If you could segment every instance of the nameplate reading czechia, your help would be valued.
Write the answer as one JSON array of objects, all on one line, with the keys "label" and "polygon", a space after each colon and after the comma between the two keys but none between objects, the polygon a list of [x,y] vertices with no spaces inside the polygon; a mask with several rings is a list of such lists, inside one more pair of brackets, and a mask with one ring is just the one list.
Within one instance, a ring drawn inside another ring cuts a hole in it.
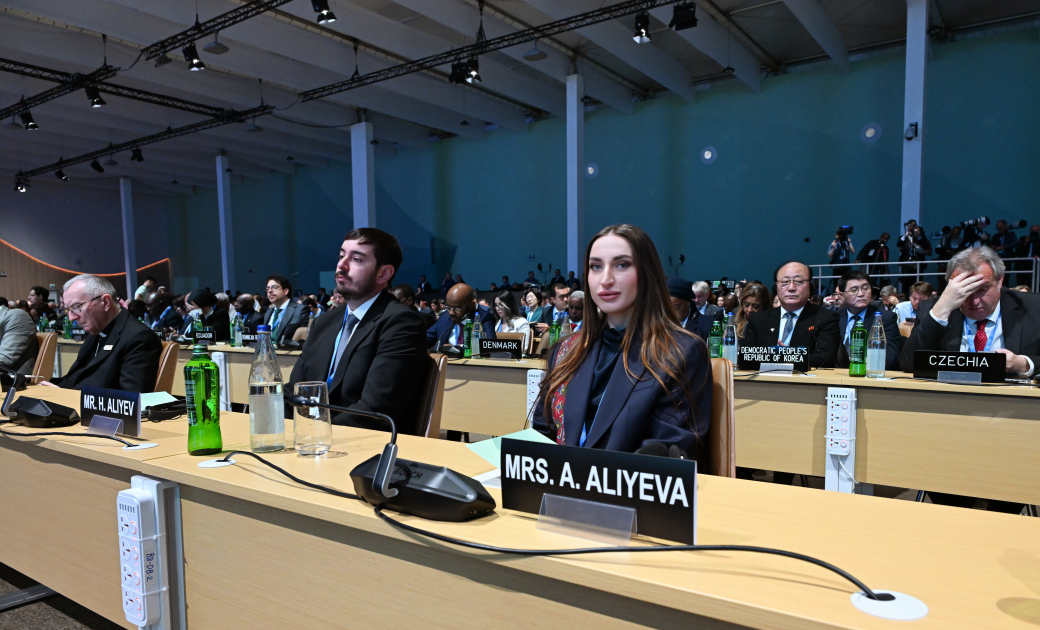
[{"label": "nameplate reading czechia", "polygon": [[981,373],[981,382],[990,383],[1004,383],[1006,375],[1006,355],[996,352],[964,352],[917,350],[914,356],[914,369],[913,373],[915,378],[937,379],[940,372]]},{"label": "nameplate reading czechia", "polygon": [[102,416],[112,419],[122,421],[122,434],[136,437],[140,435],[141,414],[140,403],[140,394],[117,390],[86,386],[81,389],[81,426],[90,426],[95,416]]},{"label": "nameplate reading czechia", "polygon": [[776,364],[791,364],[794,370],[808,372],[808,348],[801,346],[795,347],[773,346],[771,347],[740,347],[738,357],[739,370],[761,370],[763,365]]},{"label": "nameplate reading czechia", "polygon": [[543,494],[550,494],[627,507],[636,508],[638,534],[688,544],[696,544],[696,461],[564,446],[503,438],[501,449],[501,477],[503,509],[539,514]]}]

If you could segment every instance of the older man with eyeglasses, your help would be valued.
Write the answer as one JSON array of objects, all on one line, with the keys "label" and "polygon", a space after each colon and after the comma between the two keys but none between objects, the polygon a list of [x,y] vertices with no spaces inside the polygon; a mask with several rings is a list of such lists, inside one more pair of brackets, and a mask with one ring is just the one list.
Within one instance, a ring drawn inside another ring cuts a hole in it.
[{"label": "older man with eyeglasses", "polygon": [[[120,307],[115,287],[106,279],[88,273],[71,278],[64,286],[64,297],[70,319],[78,323],[88,335],[84,341],[76,360],[60,383],[60,387],[75,389],[89,386],[143,393],[153,392],[163,346],[156,334]],[[42,382],[47,386],[56,386],[49,382]]]}]

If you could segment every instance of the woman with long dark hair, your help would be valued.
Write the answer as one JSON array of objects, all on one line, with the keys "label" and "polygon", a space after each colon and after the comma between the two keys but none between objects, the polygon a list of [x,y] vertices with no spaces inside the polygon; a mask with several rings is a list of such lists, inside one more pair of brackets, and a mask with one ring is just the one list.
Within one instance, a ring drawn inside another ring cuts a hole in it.
[{"label": "woman with long dark hair", "polygon": [[652,442],[676,445],[694,459],[706,437],[710,419],[712,389],[710,359],[705,342],[681,327],[671,306],[665,275],[655,246],[646,233],[632,225],[624,224],[606,227],[591,239],[586,254],[584,285],[587,289],[581,330],[556,344],[550,353],[549,364],[533,414],[532,427],[561,444],[628,452],[634,452]]},{"label": "woman with long dark hair", "polygon": [[769,290],[762,284],[756,282],[746,285],[741,293],[740,302],[740,308],[737,312],[735,318],[736,331],[738,339],[743,339],[748,319],[755,313],[764,311],[770,309],[771,298]]},{"label": "woman with long dark hair", "polygon": [[515,298],[509,290],[501,290],[494,299],[494,311],[496,316],[495,329],[496,333],[525,333],[525,349],[530,345],[531,331],[529,322],[519,311]]}]

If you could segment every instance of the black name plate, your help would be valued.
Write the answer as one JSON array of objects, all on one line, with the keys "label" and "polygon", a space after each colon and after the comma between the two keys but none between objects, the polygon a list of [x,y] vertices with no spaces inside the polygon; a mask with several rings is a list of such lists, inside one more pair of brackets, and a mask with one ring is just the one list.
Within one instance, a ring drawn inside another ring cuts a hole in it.
[{"label": "black name plate", "polygon": [[985,352],[981,353],[916,350],[914,358],[914,369],[913,373],[915,378],[937,379],[940,372],[981,373],[981,381],[988,383],[1004,383],[1006,375],[1006,355],[995,352]]},{"label": "black name plate", "polygon": [[513,358],[518,360],[522,358],[522,339],[489,339],[481,338],[479,341],[479,354],[484,355],[498,352],[507,353]]},{"label": "black name plate", "polygon": [[206,328],[199,331],[195,331],[194,336],[194,340],[196,344],[204,344],[209,345],[215,343],[215,332],[210,328]]},{"label": "black name plate", "polygon": [[637,514],[637,529],[639,534],[687,544],[696,544],[696,461],[564,446],[503,438],[501,452],[501,476],[503,508],[537,514],[545,493],[634,508]]},{"label": "black name plate", "polygon": [[792,364],[794,370],[805,372],[809,371],[808,360],[808,347],[795,347],[776,346],[772,347],[739,347],[738,362],[739,369],[746,370],[760,370],[763,364]]},{"label": "black name plate", "polygon": [[84,386],[81,391],[81,425],[90,427],[95,415],[122,421],[123,425],[122,434],[136,437],[140,435],[141,419],[140,394],[126,391]]}]

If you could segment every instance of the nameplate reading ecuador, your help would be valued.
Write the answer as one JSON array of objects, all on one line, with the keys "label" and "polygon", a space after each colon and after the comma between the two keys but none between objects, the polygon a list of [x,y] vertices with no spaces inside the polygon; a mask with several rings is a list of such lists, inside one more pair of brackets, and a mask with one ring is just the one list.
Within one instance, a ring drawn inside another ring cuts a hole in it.
[{"label": "nameplate reading ecuador", "polygon": [[207,328],[207,329],[196,331],[194,335],[194,340],[196,344],[211,344],[215,343],[215,332],[211,329]]},{"label": "nameplate reading ecuador", "polygon": [[121,420],[123,424],[122,434],[136,437],[140,436],[141,419],[140,394],[124,391],[86,386],[81,389],[81,426],[90,426],[95,415]]},{"label": "nameplate reading ecuador", "polygon": [[739,347],[738,362],[739,369],[746,370],[760,370],[763,364],[791,364],[794,370],[805,372],[809,371],[808,360],[808,347],[798,347],[774,346],[770,347]]},{"label": "nameplate reading ecuador", "polygon": [[508,353],[513,358],[519,360],[522,356],[522,340],[518,339],[487,339],[481,338],[479,341],[479,354],[484,355],[497,352]]},{"label": "nameplate reading ecuador", "polygon": [[537,514],[545,493],[620,506],[636,508],[638,534],[695,545],[696,533],[696,461],[556,445],[504,438],[501,444],[501,477],[503,508]]},{"label": "nameplate reading ecuador", "polygon": [[1004,383],[1006,375],[1006,355],[995,352],[983,352],[979,353],[940,351],[916,350],[914,357],[914,368],[913,373],[915,378],[937,379],[940,372],[981,373],[981,382],[990,383]]}]

